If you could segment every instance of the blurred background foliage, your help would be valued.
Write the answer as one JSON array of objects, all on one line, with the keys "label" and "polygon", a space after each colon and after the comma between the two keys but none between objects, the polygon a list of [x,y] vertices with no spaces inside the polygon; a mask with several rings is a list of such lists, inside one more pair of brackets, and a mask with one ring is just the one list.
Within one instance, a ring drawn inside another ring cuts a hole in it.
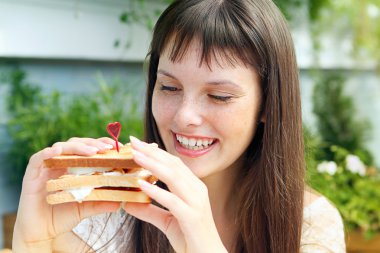
[{"label": "blurred background foliage", "polygon": [[[380,180],[379,171],[374,167],[372,153],[366,148],[365,143],[371,136],[371,127],[368,121],[357,114],[353,98],[347,95],[344,88],[346,80],[344,75],[338,71],[324,71],[314,75],[315,83],[313,94],[313,111],[316,117],[316,131],[312,131],[309,127],[305,126],[304,131],[307,172],[306,182],[313,189],[327,197],[340,211],[348,231],[355,229],[361,230],[366,238],[371,238],[380,232]],[[356,157],[354,163],[347,158]]]},{"label": "blurred background foliage", "polygon": [[[380,0],[273,0],[283,13],[288,20],[291,26],[295,27],[300,25],[300,23],[308,23],[313,38],[313,42],[315,50],[320,49],[321,45],[320,39],[323,34],[339,34],[340,38],[348,38],[351,42],[351,54],[358,60],[362,60],[366,61],[370,59],[374,60],[379,68],[380,64]],[[125,0],[126,7],[120,16],[120,21],[126,24],[140,24],[150,29],[153,27],[155,21],[164,8],[175,0],[157,0],[153,2],[148,0]],[[119,39],[114,44],[120,46]],[[298,19],[301,12],[302,20]],[[149,4],[150,8],[146,8]]]},{"label": "blurred background foliage", "polygon": [[1,82],[8,86],[10,92],[6,100],[6,104],[10,120],[7,125],[7,131],[12,142],[7,154],[9,163],[1,167],[12,182],[21,185],[22,178],[28,161],[31,155],[44,148],[50,146],[58,141],[63,141],[73,137],[91,137],[95,138],[109,136],[106,129],[107,123],[118,121],[122,124],[122,128],[119,140],[124,143],[129,142],[129,134],[142,138],[142,114],[139,110],[139,101],[135,94],[130,93],[127,89],[127,85],[119,83],[108,83],[99,75],[98,80],[98,89],[92,93],[66,96],[57,91],[47,94],[43,93],[37,84],[29,83],[25,72],[17,69],[3,74]]},{"label": "blurred background foliage", "polygon": [[347,151],[358,155],[366,165],[373,165],[373,157],[364,144],[371,137],[371,126],[368,120],[360,117],[356,111],[356,107],[351,97],[345,94],[344,90],[346,79],[344,75],[336,71],[319,73],[315,78],[315,85],[313,95],[313,111],[316,117],[316,127],[321,139],[319,146],[320,150],[315,159],[322,160],[333,160],[335,155],[330,146],[337,146],[344,147]]},{"label": "blurred background foliage", "polygon": [[[338,71],[315,70],[314,81],[313,109],[317,123],[316,130],[305,126],[305,133],[307,172],[307,183],[313,188],[327,197],[338,207],[348,228],[353,229],[361,229],[369,237],[380,231],[380,181],[377,169],[373,167],[373,157],[365,146],[365,142],[371,135],[369,123],[355,114],[355,105],[351,97],[344,92],[345,76]],[[142,113],[138,110],[141,100],[127,90],[127,86],[119,83],[107,83],[99,76],[98,81],[98,90],[90,94],[83,94],[67,97],[58,92],[44,94],[38,85],[29,83],[26,74],[20,69],[4,74],[3,81],[9,87],[10,93],[6,103],[10,119],[7,129],[12,142],[8,155],[10,164],[1,168],[15,173],[6,173],[12,180],[20,185],[28,159],[35,152],[58,141],[66,140],[73,136],[83,136],[96,137],[107,136],[106,126],[109,122],[120,121],[123,126],[121,137],[121,142],[127,142],[129,134],[142,137]],[[320,50],[320,36],[338,30],[341,35],[350,37],[352,44],[352,53],[355,57],[374,60],[379,67],[380,59],[380,0],[275,0],[290,22],[290,26],[296,26],[299,21],[296,17],[300,11],[306,13],[306,19],[302,21],[308,24],[313,34],[315,51]],[[119,17],[119,21],[127,25],[138,24],[151,30],[157,17],[171,0],[158,0],[153,2],[145,0],[125,0],[126,7]],[[346,156],[355,154],[366,166],[366,175],[360,175],[348,170]],[[319,171],[317,166],[325,161],[332,161],[337,165],[334,173]],[[117,39],[114,46],[129,46],[121,44]]]}]

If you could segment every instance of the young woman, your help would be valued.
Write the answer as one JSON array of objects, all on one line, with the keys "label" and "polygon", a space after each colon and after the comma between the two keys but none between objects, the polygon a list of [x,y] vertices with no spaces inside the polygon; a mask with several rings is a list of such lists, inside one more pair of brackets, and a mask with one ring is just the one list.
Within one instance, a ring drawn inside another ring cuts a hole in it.
[{"label": "young woman", "polygon": [[[71,154],[88,155],[112,147],[113,141],[109,139],[73,138],[66,142],[60,142],[35,154],[31,159],[26,171],[14,235],[14,252],[190,252],[272,252],[281,253],[308,252],[345,252],[343,226],[338,212],[323,198],[305,191],[303,142],[298,74],[292,40],[283,17],[271,0],[184,0],[174,2],[160,17],[155,27],[149,55],[149,66],[145,120],[145,142],[131,138],[135,161],[161,179],[157,186],[141,182],[141,189],[154,199],[154,204],[125,203],[123,212],[116,212],[120,203],[74,203],[57,206],[47,206],[44,185],[47,179],[61,175],[64,171],[52,172],[43,168],[43,160],[59,154]],[[146,143],[157,142],[158,147]],[[109,213],[84,219],[105,212]]]}]

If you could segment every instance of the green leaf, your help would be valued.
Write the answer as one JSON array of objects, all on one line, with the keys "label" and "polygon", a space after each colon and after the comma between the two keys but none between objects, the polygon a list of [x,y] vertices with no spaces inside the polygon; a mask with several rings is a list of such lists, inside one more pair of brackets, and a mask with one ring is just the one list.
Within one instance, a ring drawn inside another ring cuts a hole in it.
[{"label": "green leaf", "polygon": [[128,23],[129,21],[129,13],[125,12],[123,12],[120,16],[119,18],[120,22],[124,23]]}]

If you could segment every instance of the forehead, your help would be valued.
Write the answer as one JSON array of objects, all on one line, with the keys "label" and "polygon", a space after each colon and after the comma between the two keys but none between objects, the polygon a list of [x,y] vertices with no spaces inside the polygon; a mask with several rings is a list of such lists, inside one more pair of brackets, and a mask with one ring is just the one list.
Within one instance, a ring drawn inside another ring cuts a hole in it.
[{"label": "forehead", "polygon": [[173,59],[171,57],[171,43],[164,49],[159,61],[158,70],[158,74],[160,74],[178,79],[182,84],[191,83],[211,83],[216,84],[225,83],[223,84],[233,83],[235,87],[246,88],[249,90],[253,89],[257,93],[256,88],[260,87],[260,78],[256,70],[252,66],[244,64],[240,60],[233,63],[226,58],[226,52],[219,50],[210,56],[210,60],[206,62],[204,59],[202,62],[202,48],[199,43],[193,42],[188,46],[186,51],[181,58]]},{"label": "forehead", "polygon": [[171,64],[182,63],[185,61],[191,61],[199,67],[207,66],[210,70],[214,68],[229,68],[239,66],[244,66],[245,68],[249,68],[253,66],[251,66],[240,58],[237,53],[233,52],[232,50],[216,48],[208,48],[206,51],[203,44],[201,44],[200,40],[196,39],[195,38],[188,43],[184,45],[178,45],[173,36],[164,47],[160,57],[165,61],[169,61]]}]

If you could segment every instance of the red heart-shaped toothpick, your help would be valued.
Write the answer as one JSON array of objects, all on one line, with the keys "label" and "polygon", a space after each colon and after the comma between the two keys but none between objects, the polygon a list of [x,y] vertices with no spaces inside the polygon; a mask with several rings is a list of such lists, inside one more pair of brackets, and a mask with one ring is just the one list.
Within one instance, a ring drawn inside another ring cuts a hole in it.
[{"label": "red heart-shaped toothpick", "polygon": [[121,128],[121,124],[119,122],[115,122],[113,123],[109,123],[107,126],[107,130],[108,132],[115,141],[116,143],[116,148],[119,153],[118,140],[118,138],[120,134]]}]

